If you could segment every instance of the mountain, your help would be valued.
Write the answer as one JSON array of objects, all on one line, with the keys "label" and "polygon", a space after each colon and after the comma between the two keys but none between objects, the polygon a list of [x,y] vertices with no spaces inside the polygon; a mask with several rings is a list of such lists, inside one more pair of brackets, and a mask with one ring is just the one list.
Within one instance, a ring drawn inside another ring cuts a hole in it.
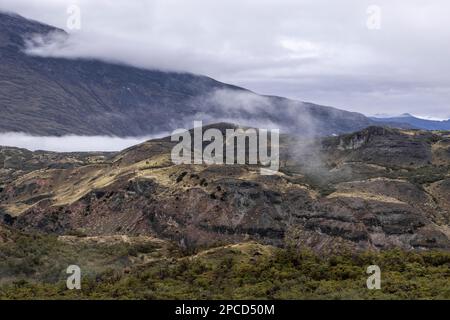
[{"label": "mountain", "polygon": [[219,82],[208,77],[190,74],[147,70],[95,60],[52,58],[27,55],[24,50],[28,40],[36,34],[56,33],[64,37],[70,36],[62,30],[12,14],[0,13],[0,113],[0,132],[24,132],[35,135],[98,135],[139,136],[171,131],[179,127],[190,128],[193,120],[203,120],[208,123],[224,121],[262,127],[280,127],[282,131],[313,135],[329,135],[355,131],[371,125],[375,122],[358,113],[270,96],[261,96],[245,89]]},{"label": "mountain", "polygon": [[450,120],[444,120],[440,121],[436,120],[429,120],[415,117],[410,114],[406,113],[399,116],[389,117],[371,117],[372,120],[377,121],[384,123],[401,123],[408,124],[415,128],[426,130],[450,130]]},{"label": "mountain", "polygon": [[[448,274],[450,259],[450,133],[375,127],[369,127],[361,131],[333,137],[300,139],[290,135],[280,136],[280,171],[276,175],[262,176],[257,165],[173,165],[170,154],[174,144],[169,138],[152,140],[116,153],[59,153],[0,147],[0,299],[244,299],[322,299],[327,298],[384,299],[405,298],[405,288],[409,288],[406,298],[448,298]],[[83,290],[66,290],[67,265],[80,265],[83,273]],[[383,271],[383,290],[366,290],[367,267],[376,263]],[[223,123],[209,126],[224,131],[238,126]]]},{"label": "mountain", "polygon": [[[173,165],[170,154],[174,143],[168,138],[149,141],[118,153],[108,154],[77,154],[31,153],[21,149],[2,148],[1,154],[8,154],[9,162],[5,162],[2,170],[11,172],[4,181],[0,195],[0,211],[4,223],[18,230],[62,235],[79,234],[90,237],[103,236],[146,236],[174,242],[190,248],[200,248],[214,244],[232,244],[251,240],[270,245],[280,246],[291,245],[329,252],[345,249],[357,250],[400,248],[407,250],[418,249],[450,249],[450,203],[447,195],[450,190],[450,134],[370,127],[358,132],[341,136],[300,141],[293,136],[281,136],[281,167],[278,175],[262,176],[256,165]],[[24,158],[21,170],[14,164]],[[234,126],[222,124],[221,129]]]},{"label": "mountain", "polygon": [[[276,126],[286,133],[280,135],[280,169],[274,175],[262,175],[260,164],[174,164],[170,155],[176,143],[169,137],[151,140],[118,152],[59,153],[0,146],[0,299],[376,299],[449,299],[448,277],[450,255],[450,132],[421,130],[401,117],[386,121],[332,108],[270,96],[261,96],[247,90],[193,74],[145,70],[129,66],[90,60],[36,57],[25,54],[27,40],[34,34],[58,33],[62,38],[70,36],[62,30],[12,14],[0,13],[0,131],[20,131],[36,135],[98,135],[137,136],[168,131],[178,127],[191,128],[193,120],[202,120],[225,135],[227,129]],[[367,267],[376,264],[382,271],[382,290],[367,290]],[[69,264],[82,268],[82,290],[66,290]]]}]

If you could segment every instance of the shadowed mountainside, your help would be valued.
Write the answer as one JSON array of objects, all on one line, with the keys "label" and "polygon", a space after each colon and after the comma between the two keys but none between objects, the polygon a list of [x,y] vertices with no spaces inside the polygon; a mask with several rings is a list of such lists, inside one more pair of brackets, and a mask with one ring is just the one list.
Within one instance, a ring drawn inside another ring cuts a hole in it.
[{"label": "shadowed mountainside", "polygon": [[36,135],[63,135],[68,134],[93,135],[140,136],[170,131],[180,127],[190,127],[192,120],[203,120],[208,123],[225,121],[260,127],[280,127],[282,131],[313,135],[329,135],[355,131],[366,127],[376,122],[360,114],[322,106],[290,100],[278,97],[262,96],[241,88],[216,81],[208,77],[184,73],[154,71],[93,60],[53,58],[33,56],[25,54],[26,40],[32,39],[34,35],[59,34],[64,38],[70,36],[62,30],[14,15],[0,12],[0,113],[0,132],[24,132]]}]

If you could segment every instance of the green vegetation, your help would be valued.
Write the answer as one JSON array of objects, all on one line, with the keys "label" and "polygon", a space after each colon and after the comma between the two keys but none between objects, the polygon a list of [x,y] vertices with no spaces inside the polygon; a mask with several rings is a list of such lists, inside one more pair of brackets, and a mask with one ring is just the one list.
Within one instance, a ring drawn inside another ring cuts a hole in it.
[{"label": "green vegetation", "polygon": [[449,174],[450,170],[450,166],[443,166],[445,165],[437,166],[431,165],[413,169],[406,170],[402,171],[398,170],[393,170],[385,177],[392,178],[402,178],[406,179],[410,182],[419,186],[426,184],[433,183],[447,178]]},{"label": "green vegetation", "polygon": [[[86,247],[77,253],[76,257],[92,263],[107,260],[114,262],[109,268],[96,272],[92,270],[83,276],[82,290],[70,291],[66,289],[64,271],[68,262],[78,262],[67,257],[73,258],[73,247],[53,240],[47,244],[39,240],[34,244],[30,243],[25,246],[20,242],[5,246],[21,248],[19,253],[6,252],[11,257],[5,262],[4,244],[0,246],[2,256],[0,268],[3,277],[9,269],[9,276],[15,275],[16,279],[0,287],[0,298],[5,299],[220,299],[450,299],[450,253],[438,252],[406,252],[398,250],[381,252],[347,253],[331,256],[321,256],[308,251],[296,251],[292,249],[281,249],[254,243],[248,243],[207,250],[192,256],[184,257],[173,251],[170,258],[162,257],[143,264],[137,264],[127,267],[129,253],[137,257],[141,251],[151,252],[151,248],[134,247],[127,245],[111,246],[91,248]],[[366,267],[374,264],[380,266],[382,273],[382,290],[367,290],[366,285]],[[50,264],[55,267],[43,273],[37,270],[48,269]],[[127,262],[119,263],[120,259]],[[15,255],[15,260],[10,258]]]},{"label": "green vegetation", "polygon": [[149,252],[149,245],[139,244],[133,245],[121,242],[110,244],[95,244],[79,241],[75,244],[66,243],[59,240],[56,236],[15,234],[10,242],[4,243],[0,243],[0,286],[18,281],[21,283],[29,282],[38,283],[55,283],[67,277],[65,272],[67,267],[72,264],[83,266],[83,273],[88,277],[93,277],[102,272],[109,269],[122,269],[131,264],[131,259],[137,256],[139,252]]}]

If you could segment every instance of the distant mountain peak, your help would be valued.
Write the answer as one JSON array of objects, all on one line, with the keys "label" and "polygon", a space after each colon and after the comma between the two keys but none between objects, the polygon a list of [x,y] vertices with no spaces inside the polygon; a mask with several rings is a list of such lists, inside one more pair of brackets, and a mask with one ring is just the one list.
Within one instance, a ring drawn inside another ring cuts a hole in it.
[{"label": "distant mountain peak", "polygon": [[411,125],[413,128],[427,130],[450,130],[450,120],[440,120],[426,117],[416,116],[409,113],[404,113],[398,116],[384,116],[376,115],[373,117],[371,117],[372,120],[385,122],[390,123],[403,123]]}]

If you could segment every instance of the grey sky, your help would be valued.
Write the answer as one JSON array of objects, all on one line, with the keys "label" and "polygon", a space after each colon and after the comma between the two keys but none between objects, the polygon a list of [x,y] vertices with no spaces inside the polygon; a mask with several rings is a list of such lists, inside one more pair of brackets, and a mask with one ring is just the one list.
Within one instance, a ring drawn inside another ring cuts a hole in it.
[{"label": "grey sky", "polygon": [[[71,38],[65,46],[51,46],[39,51],[46,55],[77,57],[93,57],[124,62],[141,67],[188,71],[207,75],[222,81],[239,85],[263,94],[273,94],[328,105],[372,115],[379,113],[398,114],[406,112],[438,118],[450,118],[450,2],[446,0],[423,1],[419,0],[343,0],[339,1],[309,0],[148,0],[111,1],[107,0],[0,0],[0,9],[7,10],[66,29],[68,5],[77,4],[81,10],[81,30],[71,31]],[[367,27],[369,5],[377,5],[381,10],[381,29],[372,30]]]}]

